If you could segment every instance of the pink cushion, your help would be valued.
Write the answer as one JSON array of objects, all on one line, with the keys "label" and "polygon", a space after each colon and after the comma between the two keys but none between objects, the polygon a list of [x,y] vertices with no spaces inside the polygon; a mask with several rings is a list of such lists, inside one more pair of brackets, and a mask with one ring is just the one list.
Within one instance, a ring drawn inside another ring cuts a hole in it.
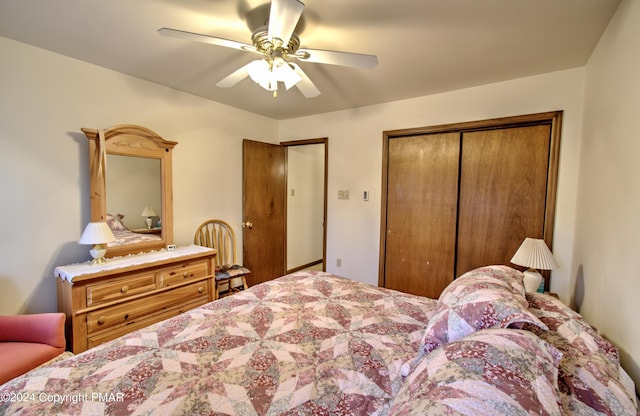
[{"label": "pink cushion", "polygon": [[124,218],[124,215],[120,214],[116,214],[115,216],[112,214],[107,213],[106,216],[106,222],[109,227],[112,231],[124,231],[128,230],[126,226],[122,223],[122,219]]},{"label": "pink cushion", "polygon": [[16,315],[6,316],[0,316],[0,342],[27,342],[47,344],[53,347],[65,349],[66,343],[64,330],[65,320],[65,315],[62,313],[45,313],[41,314]]},{"label": "pink cushion", "polygon": [[45,313],[40,314],[0,316],[0,369],[0,385],[38,366],[63,353],[66,347],[65,334],[65,313]]},{"label": "pink cushion", "polygon": [[54,347],[46,344],[27,342],[0,342],[0,356],[2,360],[0,364],[0,385],[16,377],[21,375],[42,364],[56,357],[64,352],[65,347]]}]

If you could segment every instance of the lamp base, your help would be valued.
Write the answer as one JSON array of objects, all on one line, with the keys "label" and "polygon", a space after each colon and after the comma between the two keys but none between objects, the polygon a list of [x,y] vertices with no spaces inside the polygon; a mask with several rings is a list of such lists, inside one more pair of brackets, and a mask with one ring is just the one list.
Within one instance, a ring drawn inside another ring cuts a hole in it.
[{"label": "lamp base", "polygon": [[524,272],[524,276],[523,281],[526,292],[531,293],[536,292],[542,281],[542,275],[534,269],[529,269]]},{"label": "lamp base", "polygon": [[152,219],[151,217],[147,217],[145,220],[145,224],[146,222],[147,229],[151,229],[152,223]]},{"label": "lamp base", "polygon": [[91,255],[93,258],[91,265],[100,265],[106,263],[106,261],[104,257],[106,254],[106,245],[104,244],[96,244],[89,250]]}]

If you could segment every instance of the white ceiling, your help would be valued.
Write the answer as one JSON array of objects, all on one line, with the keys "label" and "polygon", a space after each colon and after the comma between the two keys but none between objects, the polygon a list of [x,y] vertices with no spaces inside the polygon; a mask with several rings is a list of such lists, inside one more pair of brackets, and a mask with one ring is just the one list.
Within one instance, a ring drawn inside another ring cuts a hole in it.
[{"label": "white ceiling", "polygon": [[322,93],[317,98],[305,99],[296,88],[286,91],[281,88],[277,99],[247,78],[232,88],[225,89],[214,86],[218,81],[256,57],[250,53],[222,47],[159,36],[157,28],[168,27],[251,43],[248,21],[254,26],[251,10],[268,10],[268,1],[250,0],[0,0],[0,35],[12,39],[275,119],[284,119],[426,95],[542,73],[584,66],[618,5],[617,0],[305,0],[304,29],[300,34],[301,47],[378,55],[379,64],[373,71],[302,62],[298,63]]}]

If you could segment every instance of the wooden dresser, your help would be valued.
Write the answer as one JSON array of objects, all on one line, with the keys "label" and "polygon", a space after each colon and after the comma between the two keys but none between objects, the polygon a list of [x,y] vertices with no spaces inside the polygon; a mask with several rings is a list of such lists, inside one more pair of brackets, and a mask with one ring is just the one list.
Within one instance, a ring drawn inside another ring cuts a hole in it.
[{"label": "wooden dresser", "polygon": [[106,264],[93,266],[87,263],[56,267],[55,274],[57,281],[58,309],[67,315],[66,329],[68,349],[78,353],[138,329],[179,314],[213,300],[215,279],[214,275],[216,250],[193,245],[170,250],[164,250],[109,259]]}]

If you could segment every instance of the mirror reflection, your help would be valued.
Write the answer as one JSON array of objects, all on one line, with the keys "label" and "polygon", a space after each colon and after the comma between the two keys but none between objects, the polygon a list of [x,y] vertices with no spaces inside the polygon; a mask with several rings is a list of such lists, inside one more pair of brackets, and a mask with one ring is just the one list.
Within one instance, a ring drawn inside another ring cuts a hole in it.
[{"label": "mirror reflection", "polygon": [[108,246],[113,246],[157,239],[161,240],[162,222],[162,208],[161,161],[157,159],[108,154],[105,180],[107,199],[106,204],[107,216],[106,220],[117,239]]}]

